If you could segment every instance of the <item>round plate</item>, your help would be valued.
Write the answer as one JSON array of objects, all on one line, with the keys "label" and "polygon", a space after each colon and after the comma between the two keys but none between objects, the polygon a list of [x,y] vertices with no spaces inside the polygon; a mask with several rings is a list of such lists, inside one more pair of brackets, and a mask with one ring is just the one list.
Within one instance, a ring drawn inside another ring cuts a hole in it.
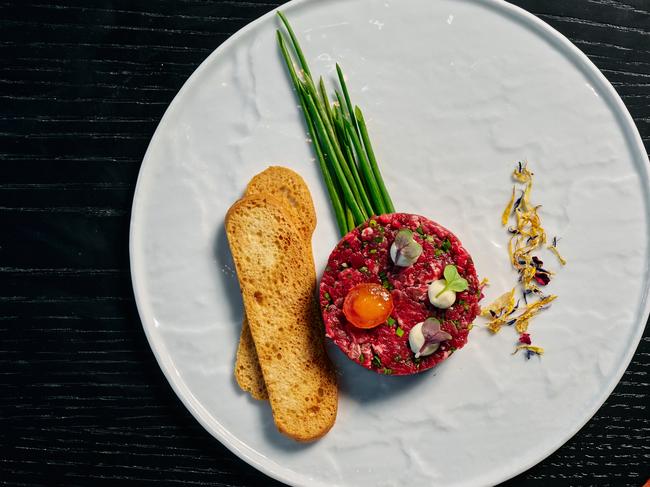
[{"label": "round plate", "polygon": [[283,8],[301,39],[312,69],[333,83],[335,61],[343,65],[353,100],[364,109],[383,174],[398,210],[426,215],[455,232],[474,257],[479,275],[490,279],[486,303],[516,283],[505,252],[508,236],[499,219],[511,192],[510,174],[517,160],[527,159],[535,175],[534,202],[542,204],[541,215],[549,236],[560,235],[559,248],[569,262],[564,269],[550,257],[545,264],[558,272],[548,289],[559,296],[551,308],[533,320],[530,330],[535,343],[547,349],[543,358],[511,355],[517,335],[509,328],[494,336],[479,325],[472,330],[467,347],[430,372],[408,377],[383,377],[351,363],[333,346],[329,351],[341,375],[338,421],[326,437],[312,444],[297,444],[276,432],[268,403],[255,401],[238,389],[232,374],[242,315],[242,303],[224,231],[224,212],[241,195],[248,180],[269,165],[285,165],[302,174],[311,189],[319,219],[313,243],[318,274],[338,238],[330,207],[276,43],[277,18],[271,13],[249,25],[216,50],[194,73],[171,104],[151,141],[139,177],[132,216],[130,249],[135,293],[144,329],[163,372],[182,401],[202,425],[232,451],[263,472],[292,485],[416,485],[485,485],[498,483],[534,465],[569,439],[594,413],[616,385],[633,354],[648,314],[648,160],[631,118],[610,84],[586,57],[557,32],[526,12],[500,1],[352,0],[291,2]]}]

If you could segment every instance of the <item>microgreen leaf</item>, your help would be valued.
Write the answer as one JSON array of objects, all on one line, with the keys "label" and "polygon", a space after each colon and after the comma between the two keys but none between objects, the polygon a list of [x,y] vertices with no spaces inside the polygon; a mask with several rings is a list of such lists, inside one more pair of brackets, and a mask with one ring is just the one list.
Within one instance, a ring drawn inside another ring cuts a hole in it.
[{"label": "microgreen leaf", "polygon": [[416,355],[416,359],[423,353],[427,346],[434,344],[438,344],[451,339],[452,335],[440,329],[440,322],[434,318],[428,318],[423,322],[421,330],[425,340],[424,343]]},{"label": "microgreen leaf", "polygon": [[390,250],[391,256],[395,264],[400,267],[407,267],[412,265],[415,263],[422,253],[422,247],[413,237],[413,231],[406,229],[401,229],[396,235]]},{"label": "microgreen leaf", "polygon": [[449,282],[453,281],[460,277],[457,268],[453,265],[447,265],[444,270],[443,273],[445,279]]},{"label": "microgreen leaf", "polygon": [[468,283],[466,279],[462,278],[458,272],[457,268],[453,265],[447,265],[445,268],[443,273],[446,281],[445,286],[436,296],[437,297],[441,296],[445,291],[449,291],[460,292],[466,290],[468,287]]}]

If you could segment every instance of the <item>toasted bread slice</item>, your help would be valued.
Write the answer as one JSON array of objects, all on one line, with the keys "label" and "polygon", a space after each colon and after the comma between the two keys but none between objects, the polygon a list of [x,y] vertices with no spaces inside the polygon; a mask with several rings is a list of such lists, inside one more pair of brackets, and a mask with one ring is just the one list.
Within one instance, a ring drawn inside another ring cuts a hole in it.
[{"label": "toasted bread slice", "polygon": [[[271,166],[264,171],[253,177],[247,186],[245,196],[268,194],[278,199],[287,215],[291,216],[299,230],[309,242],[316,225],[316,217],[312,199],[307,186],[301,176],[290,169],[278,166]],[[241,389],[250,393],[253,398],[260,400],[264,400],[268,398],[253,339],[251,335],[246,317],[244,317],[236,358],[235,369],[235,378]]]},{"label": "toasted bread slice", "polygon": [[302,177],[295,172],[287,168],[279,166],[272,166],[253,177],[247,186],[245,196],[251,196],[261,194],[268,194],[280,201],[283,207],[295,219],[298,228],[311,242],[311,237],[316,225],[316,215],[310,192]]},{"label": "toasted bread slice", "polygon": [[241,287],[245,308],[276,425],[281,432],[299,441],[309,441],[321,437],[332,427],[336,416],[338,397],[335,372],[325,350],[323,328],[315,297],[316,278],[310,244],[296,228],[291,218],[287,216],[280,201],[268,196],[253,196],[244,198],[233,205],[226,216],[226,231]]},{"label": "toasted bread slice", "polygon": [[236,357],[235,370],[235,377],[238,384],[243,391],[249,392],[254,399],[259,400],[267,400],[268,396],[253,339],[246,316],[244,316]]}]

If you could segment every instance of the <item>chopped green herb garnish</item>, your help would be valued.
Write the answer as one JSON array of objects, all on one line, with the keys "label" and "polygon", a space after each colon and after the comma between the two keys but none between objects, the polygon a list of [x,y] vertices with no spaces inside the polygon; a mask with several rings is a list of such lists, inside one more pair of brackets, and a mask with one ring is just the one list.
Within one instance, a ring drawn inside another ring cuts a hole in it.
[{"label": "chopped green herb garnish", "polygon": [[377,249],[370,249],[369,252],[371,254],[375,254],[377,253]]},{"label": "chopped green herb garnish", "polygon": [[367,266],[363,266],[358,269],[358,270],[363,273],[367,273],[369,272]]},{"label": "chopped green herb garnish", "polygon": [[398,327],[397,328],[395,332],[395,333],[398,337],[402,337],[404,334],[404,330],[402,328]]},{"label": "chopped green herb garnish", "polygon": [[329,302],[331,303],[332,301],[332,299],[329,293],[327,292],[325,292],[324,295],[325,299]]},{"label": "chopped green herb garnish", "polygon": [[426,235],[424,238],[426,242],[433,243],[434,241],[434,237],[431,235]]},{"label": "chopped green herb garnish", "polygon": [[381,371],[381,373],[387,375],[391,375],[392,373],[392,369],[388,368],[383,368]]},{"label": "chopped green herb garnish", "polygon": [[358,358],[359,363],[360,362],[364,362],[364,358],[365,359],[363,352],[362,354],[361,352]]},{"label": "chopped green herb garnish", "polygon": [[416,232],[422,236],[424,236],[425,235],[424,230],[420,225],[416,230]]},{"label": "chopped green herb garnish", "polygon": [[449,252],[451,249],[451,241],[450,243],[449,239],[445,239],[440,248],[443,252]]},{"label": "chopped green herb garnish", "polygon": [[382,367],[382,364],[380,359],[378,355],[374,354],[371,362],[373,366],[377,367],[378,368]]},{"label": "chopped green herb garnish", "polygon": [[396,322],[395,319],[389,316],[386,322],[388,326],[394,326]]},{"label": "chopped green herb garnish", "polygon": [[440,257],[444,252],[444,251],[440,249],[436,249],[435,254],[434,252],[435,257]]},{"label": "chopped green herb garnish", "polygon": [[369,226],[372,227],[376,227],[378,224],[376,220],[372,219],[370,219],[368,223]]},{"label": "chopped green herb garnish", "polygon": [[383,280],[382,282],[382,286],[388,290],[390,290],[394,289],[394,286],[387,280]]},{"label": "chopped green herb garnish", "polygon": [[383,236],[379,236],[377,237],[376,237],[372,240],[376,243],[380,243],[383,242],[384,238]]}]

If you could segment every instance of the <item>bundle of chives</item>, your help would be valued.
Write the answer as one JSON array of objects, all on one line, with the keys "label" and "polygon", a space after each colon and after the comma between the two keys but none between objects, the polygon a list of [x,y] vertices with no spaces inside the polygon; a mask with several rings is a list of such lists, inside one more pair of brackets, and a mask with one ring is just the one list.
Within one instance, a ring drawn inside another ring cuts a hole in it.
[{"label": "bundle of chives", "polygon": [[[366,124],[359,106],[353,108],[342,70],[337,63],[336,68],[342,94],[335,90],[336,101],[331,105],[322,77],[315,83],[297,38],[284,14],[278,11],[278,15],[288,33],[294,54],[290,53],[285,35],[278,29],[277,34],[278,42],[301,106],[316,155],[331,201],[341,235],[345,234],[374,215],[379,215],[395,211],[378,166],[369,138]],[[294,55],[299,62],[294,64]]]}]

